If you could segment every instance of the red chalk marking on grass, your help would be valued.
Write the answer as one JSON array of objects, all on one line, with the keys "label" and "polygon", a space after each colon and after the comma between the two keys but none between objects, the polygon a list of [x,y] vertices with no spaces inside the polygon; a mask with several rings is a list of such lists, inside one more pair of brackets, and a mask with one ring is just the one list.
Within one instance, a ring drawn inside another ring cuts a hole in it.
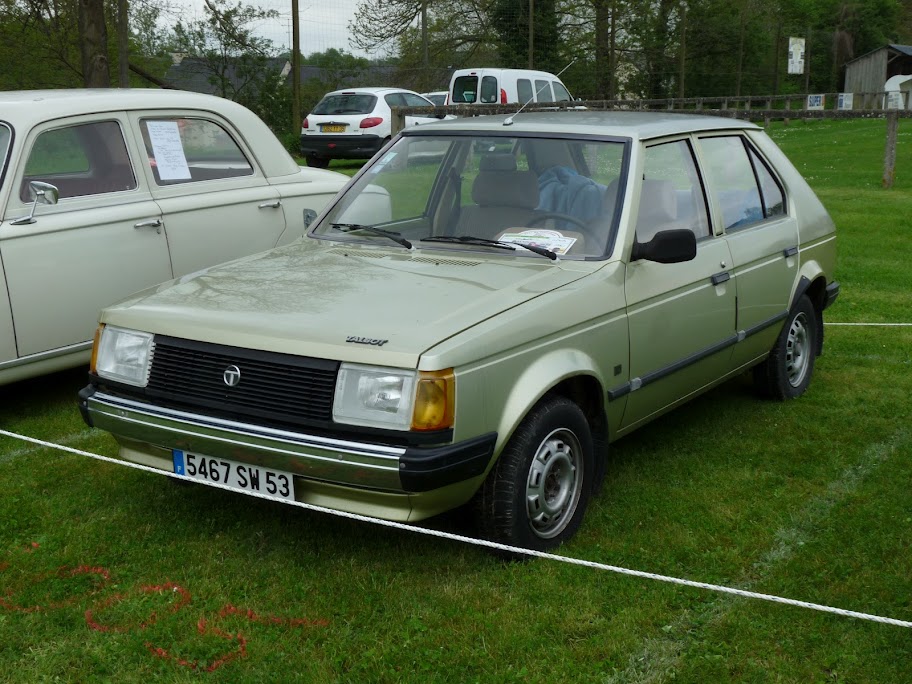
[{"label": "red chalk marking on grass", "polygon": [[[261,615],[249,608],[239,608],[229,603],[222,607],[211,621],[204,616],[198,619],[196,632],[202,636],[213,636],[238,645],[233,650],[229,650],[207,663],[186,659],[148,641],[144,645],[153,656],[192,670],[202,672],[212,672],[233,661],[245,658],[247,654],[248,638],[239,632],[234,634],[215,625],[217,621],[232,617],[239,617],[253,623],[291,627],[326,627],[330,623],[327,619],[287,618],[271,615]],[[89,629],[102,633],[123,633],[143,631],[161,619],[159,612],[152,610],[147,619],[132,625],[103,624],[95,615],[139,594],[173,594],[175,598],[163,616],[174,615],[192,601],[190,591],[175,583],[168,581],[161,584],[144,585],[132,590],[111,595],[93,604],[84,614],[86,624]],[[24,606],[13,602],[14,591],[0,597],[0,609],[21,613],[44,613],[69,607],[81,596],[98,594],[111,579],[111,571],[101,566],[80,565],[75,567],[63,566],[54,571],[38,574],[32,579],[32,585],[52,578],[67,579],[90,575],[100,578],[98,586],[63,600],[42,605]],[[36,541],[17,550],[32,554],[40,546]],[[4,561],[0,564],[0,572],[9,568],[11,563]]]}]

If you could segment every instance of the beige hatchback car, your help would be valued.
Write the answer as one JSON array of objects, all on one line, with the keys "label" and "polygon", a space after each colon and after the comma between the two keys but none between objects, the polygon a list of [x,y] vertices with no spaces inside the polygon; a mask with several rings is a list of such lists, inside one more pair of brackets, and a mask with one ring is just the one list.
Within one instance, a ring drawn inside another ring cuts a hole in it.
[{"label": "beige hatchback car", "polygon": [[99,310],[139,289],[222,262],[290,242],[306,233],[308,223],[349,180],[339,173],[299,168],[265,124],[245,107],[221,98],[179,91],[106,89],[0,92],[0,281],[0,384],[87,363]]},{"label": "beige hatchback car", "polygon": [[499,542],[535,549],[553,548],[574,534],[605,471],[610,443],[719,383],[751,369],[761,393],[781,400],[804,393],[823,345],[822,312],[836,299],[835,232],[830,217],[798,172],[758,126],[729,119],[656,113],[573,111],[465,118],[408,129],[367,165],[299,242],[157,287],[102,311],[89,384],[79,395],[86,423],[114,433],[124,459],[253,492],[396,520],[416,521],[472,501],[481,534]]}]

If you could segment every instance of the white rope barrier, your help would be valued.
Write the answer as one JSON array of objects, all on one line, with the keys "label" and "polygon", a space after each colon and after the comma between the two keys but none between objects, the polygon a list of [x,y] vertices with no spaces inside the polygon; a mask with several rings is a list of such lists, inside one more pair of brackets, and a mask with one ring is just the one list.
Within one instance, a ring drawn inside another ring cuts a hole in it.
[{"label": "white rope barrier", "polygon": [[625,575],[711,591],[745,598],[761,600],[894,626],[912,628],[912,622],[761,593],[631,569],[501,544],[489,541],[426,528],[327,508],[302,502],[289,501],[257,492],[252,492],[229,486],[166,472],[160,469],[100,455],[40,440],[0,429],[0,435],[29,442],[37,445],[139,470],[189,481],[266,500],[273,501],[307,510],[318,512],[358,521],[497,550],[516,555],[524,555]]},{"label": "white rope barrier", "polygon": [[824,326],[864,327],[912,327],[912,323],[861,323],[839,322],[824,322]]}]

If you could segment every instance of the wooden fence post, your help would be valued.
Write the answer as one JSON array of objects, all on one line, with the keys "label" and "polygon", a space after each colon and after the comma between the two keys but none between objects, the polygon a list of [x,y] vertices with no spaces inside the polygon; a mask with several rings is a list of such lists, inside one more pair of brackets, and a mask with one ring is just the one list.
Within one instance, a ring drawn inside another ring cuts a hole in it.
[{"label": "wooden fence post", "polygon": [[898,115],[896,111],[887,112],[886,118],[887,128],[886,145],[884,163],[884,171],[882,183],[885,189],[892,189],[894,182],[896,155],[898,120]]},{"label": "wooden fence post", "polygon": [[391,136],[394,137],[405,127],[405,116],[402,112],[400,107],[392,107],[391,124]]}]

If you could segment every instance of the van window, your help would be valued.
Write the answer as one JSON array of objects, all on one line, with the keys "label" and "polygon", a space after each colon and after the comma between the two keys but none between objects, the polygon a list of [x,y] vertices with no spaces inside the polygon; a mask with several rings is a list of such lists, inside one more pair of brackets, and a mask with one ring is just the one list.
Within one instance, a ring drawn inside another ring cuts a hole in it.
[{"label": "van window", "polygon": [[493,76],[484,76],[482,80],[480,102],[485,103],[498,103],[498,92],[497,79]]},{"label": "van window", "polygon": [[474,103],[476,99],[476,93],[478,86],[478,77],[473,75],[457,77],[454,82],[452,97],[452,103]]},{"label": "van window", "polygon": [[534,91],[533,92],[531,81],[527,79],[518,79],[517,84],[518,102],[524,104],[532,100]]},{"label": "van window", "polygon": [[555,80],[552,84],[554,92],[555,97],[555,101],[561,102],[562,101],[571,101],[572,99],[568,91],[563,84]]},{"label": "van window", "polygon": [[536,100],[538,102],[553,102],[554,100],[551,89],[550,83],[546,80],[535,80]]}]

